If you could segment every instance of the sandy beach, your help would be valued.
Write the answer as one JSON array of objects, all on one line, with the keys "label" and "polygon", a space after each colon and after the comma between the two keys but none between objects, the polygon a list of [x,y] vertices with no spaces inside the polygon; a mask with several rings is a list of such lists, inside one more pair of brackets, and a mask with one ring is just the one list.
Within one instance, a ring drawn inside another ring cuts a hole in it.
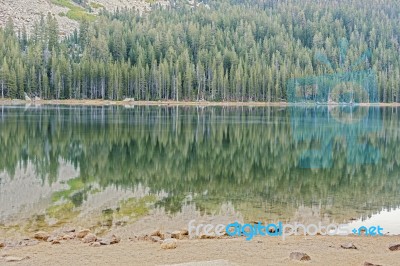
[{"label": "sandy beach", "polygon": [[[0,264],[5,264],[7,258],[15,257],[23,260],[18,262],[8,263],[6,265],[69,265],[98,265],[227,265],[398,265],[400,251],[392,251],[388,248],[391,243],[400,243],[400,236],[364,237],[350,236],[346,237],[338,236],[333,237],[319,236],[314,237],[294,236],[284,241],[278,238],[266,238],[258,237],[248,242],[244,238],[222,239],[212,239],[178,240],[176,249],[162,249],[159,243],[153,243],[149,241],[136,241],[126,240],[114,245],[93,247],[78,240],[65,241],[57,245],[45,242],[32,246],[11,249],[5,248],[0,251]],[[290,258],[290,252],[305,252],[311,259],[307,261],[300,261]],[[357,249],[345,249],[340,246],[352,242]]]}]

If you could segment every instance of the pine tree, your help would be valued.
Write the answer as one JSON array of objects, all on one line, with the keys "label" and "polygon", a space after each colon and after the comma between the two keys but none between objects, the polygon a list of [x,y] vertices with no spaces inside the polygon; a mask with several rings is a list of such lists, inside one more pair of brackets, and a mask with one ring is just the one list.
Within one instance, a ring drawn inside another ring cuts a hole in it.
[{"label": "pine tree", "polygon": [[49,50],[58,49],[58,38],[59,34],[58,23],[55,17],[52,16],[51,13],[48,13],[47,20],[47,28],[48,48]]},{"label": "pine tree", "polygon": [[3,98],[6,96],[7,92],[7,85],[10,74],[9,68],[7,63],[6,58],[4,58],[0,70],[0,79],[1,93],[1,97]]}]

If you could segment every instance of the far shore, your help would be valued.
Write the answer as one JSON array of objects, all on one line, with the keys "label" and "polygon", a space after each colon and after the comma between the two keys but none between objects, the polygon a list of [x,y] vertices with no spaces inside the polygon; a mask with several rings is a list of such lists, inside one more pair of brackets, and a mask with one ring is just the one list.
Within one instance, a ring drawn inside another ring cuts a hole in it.
[{"label": "far shore", "polygon": [[[54,100],[33,100],[31,101],[15,99],[0,99],[0,105],[63,105],[86,106],[107,106],[111,105],[128,106],[198,106],[202,107],[211,106],[218,106],[239,107],[243,106],[250,107],[284,107],[293,105],[287,102],[269,102],[247,101],[227,101],[221,102],[199,101],[171,101],[173,100],[165,101],[166,100],[158,101],[142,101],[126,100],[118,101],[95,99],[88,99],[82,100],[76,99]],[[391,107],[399,107],[400,103],[360,103],[354,106],[368,106]],[[296,106],[329,106],[333,107],[342,105],[336,104],[323,104],[319,105],[309,104],[296,104]]]},{"label": "far shore", "polygon": [[281,106],[283,107],[289,105],[285,102],[238,102],[231,101],[221,102],[199,101],[174,101],[170,100],[168,101],[164,100],[160,101],[142,101],[124,100],[118,101],[95,99],[88,99],[84,100],[78,99],[54,100],[41,100],[31,101],[11,99],[0,99],[0,105],[30,105],[28,104],[37,105],[65,105],[88,106],[107,106],[111,105],[128,106],[203,106],[247,106]]}]

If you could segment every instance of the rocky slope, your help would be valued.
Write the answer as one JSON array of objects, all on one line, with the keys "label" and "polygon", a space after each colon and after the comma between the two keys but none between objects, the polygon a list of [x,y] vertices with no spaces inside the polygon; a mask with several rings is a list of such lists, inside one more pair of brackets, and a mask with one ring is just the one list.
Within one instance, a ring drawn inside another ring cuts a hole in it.
[{"label": "rocky slope", "polygon": [[[64,3],[81,8],[81,7],[77,5],[71,0],[63,0],[59,1],[51,0],[0,0],[0,26],[4,26],[7,21],[11,16],[17,29],[21,29],[25,25],[28,31],[33,27],[34,22],[40,18],[41,14],[45,15],[49,12],[57,18],[59,25],[61,35],[65,35],[72,32],[78,25],[77,21],[69,18],[66,15],[70,9],[70,8],[64,6],[53,4],[56,2]],[[150,9],[150,4],[144,0],[92,0],[94,1],[87,1],[92,10],[90,14],[94,15],[103,7],[109,10],[113,10],[117,8],[124,8],[122,7],[134,8],[142,12]],[[156,1],[163,5],[167,5],[168,1],[164,0]]]}]

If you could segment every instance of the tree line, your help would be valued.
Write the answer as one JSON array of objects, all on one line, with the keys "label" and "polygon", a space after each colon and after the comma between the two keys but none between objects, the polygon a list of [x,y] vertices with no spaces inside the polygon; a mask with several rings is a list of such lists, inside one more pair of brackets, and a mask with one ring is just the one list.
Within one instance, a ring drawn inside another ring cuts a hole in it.
[{"label": "tree line", "polygon": [[[362,0],[290,0],[286,1],[268,0],[223,0],[214,2],[206,1],[207,5],[188,6],[185,1],[172,1],[168,9],[154,6],[152,11],[142,16],[133,10],[124,9],[113,12],[103,11],[95,21],[82,21],[77,31],[61,40],[58,34],[60,26],[50,14],[37,21],[32,32],[27,33],[25,29],[15,30],[11,19],[0,32],[0,86],[2,98],[23,98],[24,93],[46,99],[102,99],[121,100],[127,97],[140,100],[217,101],[287,101],[286,81],[291,78],[324,75],[348,71],[366,50],[371,50],[371,57],[362,59],[355,70],[372,69],[377,75],[378,96],[381,102],[398,102],[400,86],[400,26],[398,22],[400,11],[400,2],[393,0],[383,1],[371,0],[369,6]],[[341,39],[347,39],[348,51],[345,57],[338,46]],[[320,54],[326,55],[326,61],[317,59]]]}]

